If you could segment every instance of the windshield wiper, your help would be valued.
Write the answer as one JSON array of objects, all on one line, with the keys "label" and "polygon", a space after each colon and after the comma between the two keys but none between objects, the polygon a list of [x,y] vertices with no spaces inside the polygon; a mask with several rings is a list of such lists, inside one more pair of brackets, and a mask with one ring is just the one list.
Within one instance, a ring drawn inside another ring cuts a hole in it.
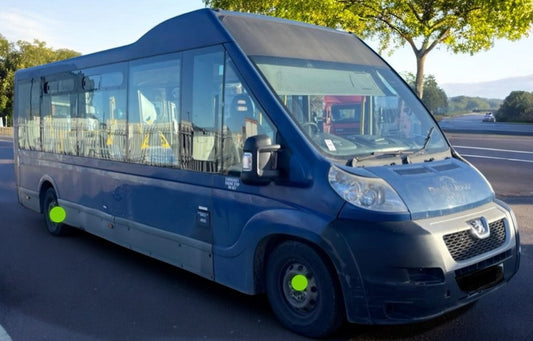
[{"label": "windshield wiper", "polygon": [[397,150],[399,151],[379,152],[373,152],[368,155],[364,156],[354,157],[352,160],[352,166],[356,166],[357,163],[360,162],[367,160],[374,159],[392,157],[396,157],[400,156],[402,160],[402,163],[405,163],[405,161],[410,153],[410,152],[401,151]]},{"label": "windshield wiper", "polygon": [[432,135],[434,131],[435,127],[431,127],[425,139],[424,144],[420,149],[411,153],[411,156],[414,156],[419,155],[425,153],[426,150],[428,146],[431,141]]},{"label": "windshield wiper", "polygon": [[366,160],[382,158],[393,157],[401,157],[402,164],[407,164],[411,163],[410,158],[425,153],[426,150],[431,141],[431,140],[435,127],[431,127],[425,139],[424,144],[421,148],[415,151],[402,151],[398,150],[396,151],[382,152],[376,153],[378,152],[373,152],[370,154],[365,156],[355,157],[352,160],[352,166],[354,166],[358,163]]}]

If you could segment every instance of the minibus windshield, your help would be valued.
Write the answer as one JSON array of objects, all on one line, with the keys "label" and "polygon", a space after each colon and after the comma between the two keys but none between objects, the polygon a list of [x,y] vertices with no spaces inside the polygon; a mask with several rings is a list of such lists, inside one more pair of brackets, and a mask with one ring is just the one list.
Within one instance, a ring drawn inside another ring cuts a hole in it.
[{"label": "minibus windshield", "polygon": [[[377,65],[360,65],[344,63],[289,58],[256,56],[251,58],[279,98],[292,118],[312,143],[326,156],[353,160],[353,164],[363,165],[371,159],[385,159],[392,157],[418,156],[432,154],[432,159],[449,157],[449,148],[440,131],[423,106],[396,74],[386,67]],[[427,161],[427,156],[420,161]]]}]

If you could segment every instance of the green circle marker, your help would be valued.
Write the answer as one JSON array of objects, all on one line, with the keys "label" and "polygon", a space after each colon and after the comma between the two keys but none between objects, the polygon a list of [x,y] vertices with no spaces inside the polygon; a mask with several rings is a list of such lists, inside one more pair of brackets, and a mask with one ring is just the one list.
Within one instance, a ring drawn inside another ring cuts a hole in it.
[{"label": "green circle marker", "polygon": [[304,275],[298,274],[292,278],[291,283],[292,288],[297,291],[302,291],[306,289],[308,285],[308,281],[306,277]]},{"label": "green circle marker", "polygon": [[64,221],[66,217],[66,213],[64,209],[63,208],[59,206],[56,206],[52,208],[49,213],[50,220],[55,223],[60,223]]}]

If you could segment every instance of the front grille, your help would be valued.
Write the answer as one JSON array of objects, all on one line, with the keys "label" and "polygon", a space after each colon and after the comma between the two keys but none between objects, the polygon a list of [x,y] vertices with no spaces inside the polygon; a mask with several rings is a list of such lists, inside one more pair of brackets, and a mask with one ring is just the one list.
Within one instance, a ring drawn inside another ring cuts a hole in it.
[{"label": "front grille", "polygon": [[492,257],[475,264],[459,269],[455,271],[456,276],[458,277],[483,269],[488,268],[488,267],[502,263],[513,255],[513,250],[508,250],[504,252]]},{"label": "front grille", "polygon": [[470,234],[470,230],[466,230],[451,234],[445,235],[443,238],[446,245],[451,255],[455,261],[462,261],[490,251],[499,247],[505,242],[506,236],[506,231],[504,222],[504,219],[499,220],[489,224],[490,232],[490,236],[485,239],[478,239]]}]

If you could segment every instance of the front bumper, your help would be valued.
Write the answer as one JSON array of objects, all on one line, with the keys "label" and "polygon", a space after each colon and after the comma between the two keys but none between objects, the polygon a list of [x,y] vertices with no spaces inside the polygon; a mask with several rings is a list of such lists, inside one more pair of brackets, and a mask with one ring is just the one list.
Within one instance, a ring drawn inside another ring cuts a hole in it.
[{"label": "front bumper", "polygon": [[[343,247],[336,247],[340,250],[339,258],[351,260],[336,264],[344,296],[348,320],[355,323],[386,324],[405,323],[428,319],[467,304],[502,286],[518,271],[520,256],[519,235],[515,217],[510,209],[494,201],[479,207],[450,215],[406,222],[372,223],[341,219],[332,224],[329,235],[345,243]],[[485,239],[478,239],[470,234],[469,221],[483,217],[490,223],[491,235]]]}]

